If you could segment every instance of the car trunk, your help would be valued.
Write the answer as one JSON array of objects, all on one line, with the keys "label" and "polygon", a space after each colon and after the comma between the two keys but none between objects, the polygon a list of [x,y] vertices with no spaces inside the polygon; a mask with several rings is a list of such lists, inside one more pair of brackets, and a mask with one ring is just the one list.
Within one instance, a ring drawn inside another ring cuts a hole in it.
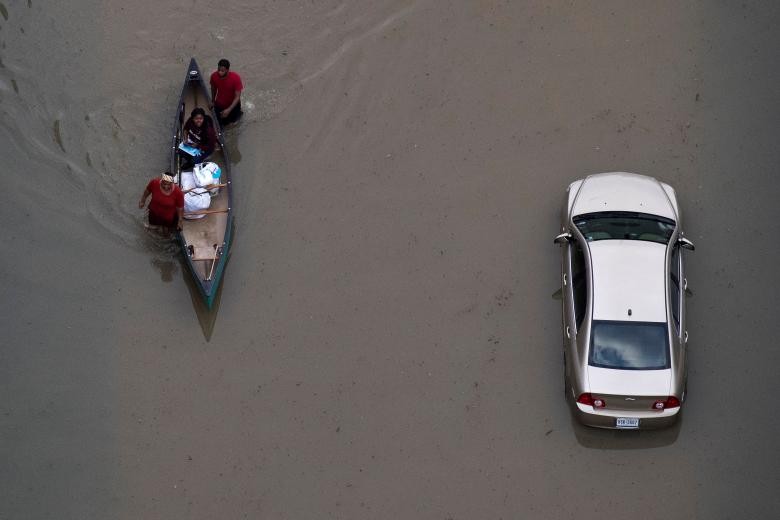
[{"label": "car trunk", "polygon": [[664,400],[668,397],[671,379],[671,370],[630,370],[610,369],[588,366],[588,377],[592,398],[601,398],[606,402],[605,410],[646,411],[652,410],[653,403],[659,400]]}]

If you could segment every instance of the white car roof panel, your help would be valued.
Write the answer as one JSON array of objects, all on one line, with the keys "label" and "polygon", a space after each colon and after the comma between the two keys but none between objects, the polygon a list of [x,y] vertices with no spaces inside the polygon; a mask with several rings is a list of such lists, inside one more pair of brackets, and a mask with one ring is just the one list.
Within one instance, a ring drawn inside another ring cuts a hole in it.
[{"label": "white car roof panel", "polygon": [[[607,320],[659,322],[667,322],[665,290],[665,263],[666,245],[653,242],[634,240],[601,240],[589,242],[593,276],[593,320]],[[629,308],[633,312],[628,315]]]}]

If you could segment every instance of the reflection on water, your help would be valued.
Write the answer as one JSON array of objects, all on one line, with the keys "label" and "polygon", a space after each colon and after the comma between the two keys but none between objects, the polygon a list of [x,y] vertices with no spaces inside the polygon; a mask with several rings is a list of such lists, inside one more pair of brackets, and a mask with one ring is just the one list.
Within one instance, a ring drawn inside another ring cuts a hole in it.
[{"label": "reflection on water", "polygon": [[231,166],[235,165],[240,163],[242,158],[238,145],[238,135],[241,124],[241,119],[239,121],[225,128],[224,132],[225,146],[225,151]]},{"label": "reflection on water", "polygon": [[193,306],[195,311],[204,337],[208,343],[211,339],[219,310],[224,282],[220,284],[211,309],[207,307],[201,294],[182,256],[178,255],[182,276],[189,291]]},{"label": "reflection on water", "polygon": [[146,223],[146,217],[144,217],[144,232],[142,242],[151,255],[150,263],[159,271],[164,282],[171,282],[176,262],[180,250],[173,234],[167,231],[161,231],[160,228],[149,228]]},{"label": "reflection on water", "polygon": [[662,447],[672,445],[677,441],[683,420],[681,413],[678,421],[668,428],[655,430],[614,430],[595,428],[584,426],[571,416],[572,429],[579,444],[586,448],[605,450],[637,450]]},{"label": "reflection on water", "polygon": [[161,280],[166,283],[170,283],[173,279],[173,275],[176,270],[176,262],[172,259],[167,259],[153,258],[151,262],[156,269],[160,271]]},{"label": "reflection on water", "polygon": [[[223,283],[221,283],[210,310],[206,305],[198,287],[183,257],[180,245],[174,234],[146,228],[143,243],[151,256],[150,263],[160,275],[161,281],[165,283],[172,283],[176,270],[180,272],[187,288],[205,340],[210,341],[216,321],[221,299]],[[223,273],[223,282],[229,261],[229,257]],[[180,290],[175,287],[170,290]],[[235,227],[232,234],[235,235]]]}]

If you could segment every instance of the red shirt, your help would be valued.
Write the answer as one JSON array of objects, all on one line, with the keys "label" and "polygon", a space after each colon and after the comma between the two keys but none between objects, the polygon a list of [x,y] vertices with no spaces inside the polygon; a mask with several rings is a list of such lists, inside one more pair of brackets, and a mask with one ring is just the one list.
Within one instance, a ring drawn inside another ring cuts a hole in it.
[{"label": "red shirt", "polygon": [[225,109],[231,104],[237,92],[241,92],[243,88],[242,82],[240,77],[237,73],[229,71],[223,78],[215,70],[210,77],[210,83],[214,104],[217,108]]},{"label": "red shirt", "polygon": [[174,219],[177,208],[183,208],[184,204],[184,195],[180,188],[174,183],[170,194],[165,194],[161,189],[160,185],[161,179],[156,177],[150,181],[146,187],[151,193],[151,200],[149,204],[149,211],[161,219],[171,223]]}]

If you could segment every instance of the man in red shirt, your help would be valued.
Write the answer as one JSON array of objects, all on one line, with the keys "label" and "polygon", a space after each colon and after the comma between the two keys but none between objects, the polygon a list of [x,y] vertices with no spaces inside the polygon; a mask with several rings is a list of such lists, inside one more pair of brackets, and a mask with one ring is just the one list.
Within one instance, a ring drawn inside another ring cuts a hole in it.
[{"label": "man in red shirt", "polygon": [[230,71],[230,62],[224,58],[219,60],[217,71],[213,72],[210,77],[210,83],[212,98],[212,103],[214,107],[216,115],[221,125],[225,125],[233,122],[239,119],[242,115],[240,98],[243,87],[240,76],[236,73]]},{"label": "man in red shirt", "polygon": [[160,178],[152,179],[147,185],[138,203],[139,208],[143,208],[150,194],[151,198],[148,209],[149,226],[153,228],[174,228],[180,231],[182,229],[184,200],[183,192],[174,182],[174,177],[168,172],[164,172]]}]

